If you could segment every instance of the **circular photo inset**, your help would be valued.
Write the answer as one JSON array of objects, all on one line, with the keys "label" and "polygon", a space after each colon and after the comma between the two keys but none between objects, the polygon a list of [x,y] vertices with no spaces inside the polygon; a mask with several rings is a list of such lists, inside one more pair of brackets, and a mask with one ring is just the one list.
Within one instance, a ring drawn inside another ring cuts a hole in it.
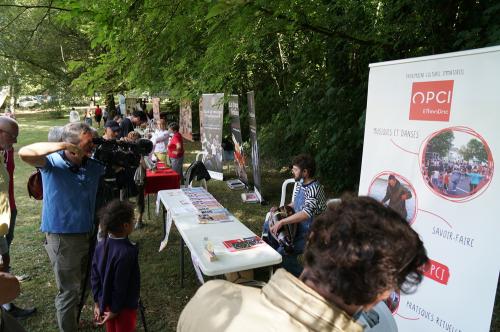
[{"label": "circular photo inset", "polygon": [[397,212],[411,224],[415,220],[417,208],[417,199],[415,190],[408,180],[395,172],[386,171],[376,175],[372,181],[367,195],[381,202],[385,205],[391,208]]},{"label": "circular photo inset", "polygon": [[387,299],[385,300],[384,301],[387,306],[393,315],[395,314],[399,306],[401,297],[399,291],[393,291]]},{"label": "circular photo inset", "polygon": [[437,195],[454,202],[464,202],[476,197],[488,187],[493,175],[494,165],[491,151],[483,138],[472,129],[465,127],[453,127],[444,129],[430,135],[424,143],[421,158],[421,172],[427,186]]}]

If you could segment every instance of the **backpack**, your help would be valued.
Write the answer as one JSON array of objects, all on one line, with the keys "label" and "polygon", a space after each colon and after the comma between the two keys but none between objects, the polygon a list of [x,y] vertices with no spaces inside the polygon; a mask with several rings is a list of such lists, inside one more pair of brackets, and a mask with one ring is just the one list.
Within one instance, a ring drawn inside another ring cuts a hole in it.
[{"label": "backpack", "polygon": [[27,188],[29,196],[29,197],[33,197],[36,200],[42,200],[43,198],[43,190],[42,177],[41,173],[39,169],[38,169],[32,173],[29,178],[27,184]]}]

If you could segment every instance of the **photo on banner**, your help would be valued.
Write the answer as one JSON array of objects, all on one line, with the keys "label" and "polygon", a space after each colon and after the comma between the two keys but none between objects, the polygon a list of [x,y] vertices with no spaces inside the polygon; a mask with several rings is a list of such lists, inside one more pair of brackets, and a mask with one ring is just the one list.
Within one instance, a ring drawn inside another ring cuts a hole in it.
[{"label": "photo on banner", "polygon": [[157,124],[160,119],[160,98],[158,97],[154,97],[153,96],[152,101],[153,117]]},{"label": "photo on banner", "polygon": [[253,177],[254,185],[254,189],[255,193],[261,202],[263,200],[261,183],[260,164],[259,150],[257,138],[257,134],[256,115],[255,110],[254,91],[247,92],[248,106],[249,119],[250,131],[250,138],[252,149],[251,151],[252,155]]},{"label": "photo on banner", "polygon": [[223,180],[223,163],[222,159],[223,155],[222,144],[223,109],[224,93],[219,93],[215,94],[203,94],[200,100],[200,105],[199,109],[200,115],[200,137],[202,148],[203,157],[202,161],[213,179],[219,180]]},{"label": "photo on banner", "polygon": [[229,112],[231,128],[231,135],[232,141],[234,145],[234,160],[236,172],[239,180],[248,186],[248,179],[246,171],[246,159],[245,152],[243,146],[239,113],[239,100],[238,95],[231,95],[229,98]]},{"label": "photo on banner", "polygon": [[433,331],[460,331],[489,332],[490,328],[500,266],[497,256],[500,225],[496,211],[500,195],[500,182],[495,176],[494,164],[500,157],[499,105],[500,67],[500,46],[481,49],[372,64],[370,68],[362,166],[359,190],[359,195],[369,195],[401,214],[419,234],[426,248],[430,261],[423,268],[424,279],[415,293],[394,292],[386,302],[392,312],[400,331],[410,332]]},{"label": "photo on banner", "polygon": [[193,141],[192,132],[192,114],[191,101],[186,99],[181,101],[180,106],[179,127],[179,131],[184,138],[190,141]]}]

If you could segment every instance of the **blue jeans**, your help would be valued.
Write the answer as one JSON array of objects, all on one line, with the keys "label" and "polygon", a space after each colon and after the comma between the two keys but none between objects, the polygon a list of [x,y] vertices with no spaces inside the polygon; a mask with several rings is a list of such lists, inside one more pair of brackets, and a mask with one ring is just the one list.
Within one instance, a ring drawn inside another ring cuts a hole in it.
[{"label": "blue jeans", "polygon": [[293,242],[294,247],[294,251],[291,253],[286,252],[284,247],[271,235],[269,233],[269,225],[266,219],[263,225],[263,234],[267,234],[268,244],[279,253],[281,254],[282,258],[282,262],[281,264],[283,268],[295,276],[299,277],[303,270],[303,266],[298,262],[298,256],[303,253],[305,245],[305,241],[306,237],[305,234],[297,234]]}]

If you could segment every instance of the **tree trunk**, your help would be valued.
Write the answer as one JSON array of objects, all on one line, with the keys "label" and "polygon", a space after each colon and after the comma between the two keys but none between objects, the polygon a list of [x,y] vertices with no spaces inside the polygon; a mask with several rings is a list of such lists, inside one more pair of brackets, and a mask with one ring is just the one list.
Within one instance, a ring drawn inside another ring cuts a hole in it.
[{"label": "tree trunk", "polygon": [[114,100],[114,96],[112,92],[108,92],[107,94],[106,92],[106,99],[105,104],[106,102],[106,107],[108,114],[108,119],[111,120],[115,117],[116,113],[116,108]]}]

